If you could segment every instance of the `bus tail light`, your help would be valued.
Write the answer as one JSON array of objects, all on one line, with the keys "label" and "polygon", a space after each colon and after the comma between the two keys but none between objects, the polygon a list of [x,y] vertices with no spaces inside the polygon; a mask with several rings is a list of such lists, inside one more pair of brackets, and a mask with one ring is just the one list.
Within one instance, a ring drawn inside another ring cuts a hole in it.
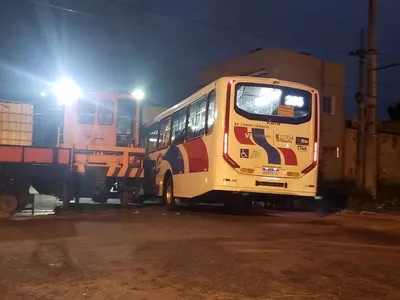
[{"label": "bus tail light", "polygon": [[302,174],[304,174],[308,173],[317,166],[318,158],[318,142],[314,143],[313,152],[313,161],[311,165],[310,165],[306,168],[301,171]]},{"label": "bus tail light", "polygon": [[319,131],[318,133],[319,117],[320,112],[319,109],[319,101],[318,94],[314,92],[315,96],[315,108],[314,112],[315,116],[314,131],[314,138],[313,157],[313,163],[301,171],[302,174],[306,174],[308,173],[316,167],[318,163],[318,147],[319,147],[318,143]]},{"label": "bus tail light", "polygon": [[226,155],[228,154],[228,133],[224,133],[224,139],[223,150],[223,154]]},{"label": "bus tail light", "polygon": [[317,162],[318,158],[318,143],[316,142],[315,141],[314,146],[313,161],[316,162]]},{"label": "bus tail light", "polygon": [[233,168],[239,168],[240,166],[230,157],[228,153],[229,145],[229,125],[231,94],[231,89],[232,85],[234,82],[234,80],[230,80],[228,84],[227,93],[226,106],[225,121],[224,128],[223,149],[223,157],[226,162]]}]

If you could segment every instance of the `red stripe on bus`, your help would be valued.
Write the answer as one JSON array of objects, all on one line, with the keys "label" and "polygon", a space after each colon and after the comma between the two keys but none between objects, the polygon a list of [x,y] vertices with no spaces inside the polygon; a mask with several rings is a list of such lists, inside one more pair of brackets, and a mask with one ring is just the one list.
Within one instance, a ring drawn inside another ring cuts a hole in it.
[{"label": "red stripe on bus", "polygon": [[286,148],[278,148],[282,153],[284,157],[285,161],[285,165],[295,166],[299,165],[298,164],[297,158],[295,153],[292,149]]},{"label": "red stripe on bus", "polygon": [[189,166],[189,173],[195,173],[208,171],[209,166],[209,162],[207,149],[205,144],[202,139],[194,139],[196,140],[189,141],[182,144],[185,149],[188,156]]},{"label": "red stripe on bus", "polygon": [[251,133],[248,132],[248,128],[246,127],[238,126],[234,126],[234,133],[236,138],[240,144],[253,145],[254,145],[250,138]]}]

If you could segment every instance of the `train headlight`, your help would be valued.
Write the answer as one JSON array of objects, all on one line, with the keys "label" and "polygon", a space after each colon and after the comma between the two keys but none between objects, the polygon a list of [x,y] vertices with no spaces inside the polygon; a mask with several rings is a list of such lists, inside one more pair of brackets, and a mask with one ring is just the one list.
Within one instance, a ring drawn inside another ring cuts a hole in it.
[{"label": "train headlight", "polygon": [[75,101],[82,97],[82,93],[81,90],[77,84],[69,78],[65,77],[62,77],[61,79],[54,84],[52,91],[55,96],[57,100],[57,104],[60,105],[70,105]]},{"label": "train headlight", "polygon": [[144,91],[140,89],[136,89],[136,90],[131,93],[133,94],[131,94],[134,98],[135,99],[140,101],[140,100],[144,99],[145,95]]}]

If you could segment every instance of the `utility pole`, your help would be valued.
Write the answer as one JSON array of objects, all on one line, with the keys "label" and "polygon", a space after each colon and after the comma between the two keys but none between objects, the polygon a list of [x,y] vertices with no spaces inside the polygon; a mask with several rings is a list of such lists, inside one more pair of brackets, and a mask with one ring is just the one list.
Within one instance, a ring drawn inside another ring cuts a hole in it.
[{"label": "utility pole", "polygon": [[378,167],[377,118],[377,69],[377,64],[376,57],[377,53],[376,48],[376,0],[369,0],[369,13],[368,46],[368,99],[366,108],[367,132],[365,150],[365,187],[371,194],[374,200],[377,198],[377,181],[378,175],[377,171]]},{"label": "utility pole", "polygon": [[355,96],[355,99],[358,105],[358,112],[357,135],[356,160],[356,182],[358,187],[364,187],[364,178],[365,156],[364,152],[365,134],[365,103],[364,99],[365,91],[364,79],[365,70],[364,63],[367,52],[365,48],[365,42],[364,31],[362,28],[361,32],[360,43],[360,47],[358,50],[350,52],[350,55],[359,57],[359,84],[358,91]]}]

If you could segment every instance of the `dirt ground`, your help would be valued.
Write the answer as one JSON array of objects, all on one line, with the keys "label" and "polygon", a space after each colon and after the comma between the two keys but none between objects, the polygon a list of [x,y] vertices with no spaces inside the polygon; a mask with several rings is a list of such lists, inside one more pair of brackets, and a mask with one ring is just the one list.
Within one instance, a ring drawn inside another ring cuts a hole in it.
[{"label": "dirt ground", "polygon": [[159,206],[124,212],[116,211],[91,215],[76,215],[46,219],[0,221],[0,299],[26,300],[75,299],[161,300],[178,299],[281,299],[286,300],[307,299],[400,299],[400,239],[394,235],[363,229],[352,229],[337,225],[321,222],[297,222],[290,218],[259,215],[236,216],[185,210],[167,213]]}]

